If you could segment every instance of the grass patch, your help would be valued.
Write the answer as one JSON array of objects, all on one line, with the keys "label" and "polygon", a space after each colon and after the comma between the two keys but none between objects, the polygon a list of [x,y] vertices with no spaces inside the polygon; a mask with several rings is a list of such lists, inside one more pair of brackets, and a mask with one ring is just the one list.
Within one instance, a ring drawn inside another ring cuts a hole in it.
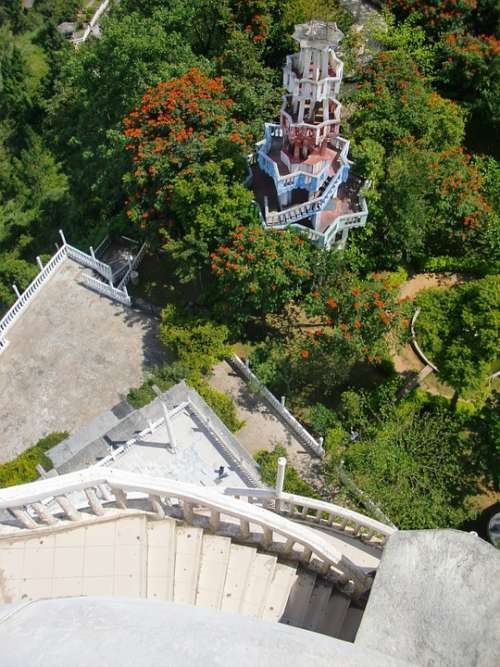
[{"label": "grass patch", "polygon": [[[274,487],[276,482],[277,468],[277,462],[280,457],[286,457],[287,453],[285,447],[278,444],[272,451],[264,450],[257,451],[254,457],[260,467],[260,471],[263,482],[270,487]],[[285,470],[284,491],[290,493],[307,497],[319,498],[313,487],[303,480],[295,468],[288,464]]]},{"label": "grass patch", "polygon": [[44,453],[67,438],[69,434],[66,432],[54,432],[39,440],[34,446],[26,450],[12,461],[4,464],[0,465],[0,488],[2,488],[30,482],[36,480],[39,476],[35,466],[41,465],[47,470],[52,469],[53,465],[51,460]]}]

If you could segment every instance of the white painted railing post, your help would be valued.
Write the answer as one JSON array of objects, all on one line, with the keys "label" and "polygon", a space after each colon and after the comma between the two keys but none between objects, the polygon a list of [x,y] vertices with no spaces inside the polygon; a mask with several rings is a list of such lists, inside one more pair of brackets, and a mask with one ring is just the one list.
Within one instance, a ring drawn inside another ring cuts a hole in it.
[{"label": "white painted railing post", "polygon": [[16,284],[13,284],[12,287],[15,294],[18,299],[21,297],[21,293],[20,293],[18,288]]},{"label": "white painted railing post", "polygon": [[275,486],[275,490],[277,498],[280,498],[284,487],[285,473],[287,461],[285,457],[279,457],[277,463],[277,473]]},{"label": "white painted railing post", "polygon": [[60,228],[59,233],[60,234],[63,244],[66,245],[66,240],[63,232]]},{"label": "white painted railing post", "polygon": [[95,252],[92,246],[89,247],[91,256],[94,260],[96,259],[95,254]]},{"label": "white painted railing post", "polygon": [[39,255],[38,257],[37,255],[36,259],[38,266],[41,272],[42,270],[43,272],[44,266]]},{"label": "white painted railing post", "polygon": [[286,398],[285,396],[281,396],[281,404],[283,408],[285,408],[285,404]]}]

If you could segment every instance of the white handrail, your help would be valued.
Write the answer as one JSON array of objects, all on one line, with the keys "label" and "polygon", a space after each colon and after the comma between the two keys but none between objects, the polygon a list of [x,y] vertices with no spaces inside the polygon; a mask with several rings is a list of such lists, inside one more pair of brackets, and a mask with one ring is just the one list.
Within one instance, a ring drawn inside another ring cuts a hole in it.
[{"label": "white handrail", "polygon": [[7,347],[7,342],[5,338],[5,334],[26,308],[28,304],[60,263],[66,256],[66,247],[62,246],[57,252],[37,275],[0,321],[0,338],[2,341],[0,344],[0,352]]},{"label": "white handrail", "polygon": [[360,513],[338,505],[308,497],[282,492],[278,495],[274,489],[225,488],[224,493],[233,497],[247,497],[252,504],[262,505],[267,509],[283,515],[293,520],[298,520],[322,528],[330,528],[338,532],[342,532],[369,542],[373,537],[378,538],[378,546],[382,545],[393,533],[397,532],[397,528],[371,518]]},{"label": "white handrail", "polygon": [[102,282],[92,276],[87,275],[83,275],[82,280],[88,287],[124,305],[129,306],[131,305],[131,300],[125,286],[122,290],[113,286]]},{"label": "white handrail", "polygon": [[101,274],[105,279],[112,280],[112,270],[109,265],[66,243],[67,255],[79,263],[92,269]]},{"label": "white handrail", "polygon": [[263,396],[275,409],[278,413],[288,424],[295,432],[314,452],[318,456],[322,457],[324,454],[324,449],[291,413],[269,390],[250,369],[237,355],[234,355],[228,360],[244,378],[256,384],[259,391]]},{"label": "white handrail", "polygon": [[[38,528],[32,517],[38,515],[35,504],[50,498],[64,498],[61,507],[65,506],[68,516],[75,521],[75,509],[66,495],[72,492],[96,488],[106,484],[121,497],[122,506],[126,504],[126,493],[138,493],[147,497],[153,496],[169,500],[174,499],[182,501],[185,520],[191,522],[195,508],[229,516],[239,520],[242,533],[247,532],[250,524],[257,525],[262,529],[267,541],[272,541],[273,532],[286,540],[287,553],[291,553],[294,544],[301,545],[309,559],[313,556],[320,560],[325,574],[332,569],[345,581],[350,581],[359,593],[369,588],[370,582],[362,570],[336,549],[321,534],[262,508],[224,495],[218,491],[183,482],[137,474],[114,469],[93,467],[80,471],[0,490],[0,509],[6,509],[26,517],[26,528]],[[30,516],[25,509],[32,509]],[[49,511],[45,504],[45,512]]]}]

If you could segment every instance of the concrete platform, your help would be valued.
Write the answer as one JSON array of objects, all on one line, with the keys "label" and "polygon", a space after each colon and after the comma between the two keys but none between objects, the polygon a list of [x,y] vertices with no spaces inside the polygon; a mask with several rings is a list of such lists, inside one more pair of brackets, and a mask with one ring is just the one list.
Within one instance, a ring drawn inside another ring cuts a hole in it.
[{"label": "concrete platform", "polygon": [[130,388],[142,384],[144,371],[160,362],[162,353],[156,338],[158,322],[142,314],[91,291],[78,282],[83,268],[69,259],[61,265],[7,334],[10,344],[0,357],[0,463],[10,460],[50,432],[67,430],[73,432],[122,400]]}]

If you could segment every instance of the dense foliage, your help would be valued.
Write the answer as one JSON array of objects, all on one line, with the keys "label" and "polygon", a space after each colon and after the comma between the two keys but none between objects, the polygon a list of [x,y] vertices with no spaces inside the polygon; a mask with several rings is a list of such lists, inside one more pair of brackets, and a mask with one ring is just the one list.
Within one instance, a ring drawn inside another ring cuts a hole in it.
[{"label": "dense foliage", "polygon": [[473,390],[485,391],[487,378],[493,371],[493,363],[498,360],[498,342],[500,338],[500,283],[494,275],[480,280],[466,283],[449,290],[425,290],[418,295],[417,304],[422,310],[416,325],[416,331],[419,342],[425,352],[439,368],[440,374],[455,391],[461,394]]},{"label": "dense foliage", "polygon": [[[279,458],[288,456],[285,446],[277,444],[272,451],[264,450],[260,450],[255,454],[255,458],[260,468],[261,477],[263,482],[271,487],[275,487],[277,472],[277,463]],[[290,493],[315,498],[317,495],[312,487],[306,482],[301,479],[294,467],[288,464],[285,470],[284,491]]]},{"label": "dense foliage", "polygon": [[343,394],[336,414],[343,427],[334,426],[328,433],[325,441],[329,452],[326,466],[335,477],[335,467],[343,458],[345,470],[399,527],[408,529],[447,526],[459,527],[463,521],[474,513],[470,497],[479,492],[482,476],[487,469],[487,481],[493,481],[488,462],[495,454],[495,450],[477,438],[475,420],[467,409],[453,412],[446,400],[433,398],[422,392],[413,393],[401,401],[396,397],[400,382],[392,380],[371,393],[348,391]]},{"label": "dense foliage", "polygon": [[46,470],[50,470],[53,466],[52,462],[46,455],[47,451],[67,438],[69,434],[66,432],[54,432],[41,439],[34,445],[26,450],[10,462],[0,465],[0,488],[28,483],[39,478],[39,474],[36,469],[36,465],[40,465]]}]

